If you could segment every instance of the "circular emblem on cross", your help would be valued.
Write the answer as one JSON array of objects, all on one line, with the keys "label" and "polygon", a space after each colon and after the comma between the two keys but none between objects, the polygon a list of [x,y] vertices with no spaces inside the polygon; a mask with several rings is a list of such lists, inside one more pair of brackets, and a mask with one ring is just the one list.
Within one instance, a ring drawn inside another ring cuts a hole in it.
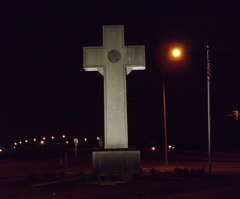
[{"label": "circular emblem on cross", "polygon": [[114,63],[118,62],[121,58],[121,54],[118,50],[112,49],[114,50],[110,50],[108,53],[108,60],[113,63]]}]

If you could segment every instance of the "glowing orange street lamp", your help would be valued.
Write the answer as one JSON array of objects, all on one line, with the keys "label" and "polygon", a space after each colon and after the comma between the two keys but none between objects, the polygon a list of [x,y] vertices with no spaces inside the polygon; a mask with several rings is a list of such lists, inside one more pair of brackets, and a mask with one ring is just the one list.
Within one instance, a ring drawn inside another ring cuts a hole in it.
[{"label": "glowing orange street lamp", "polygon": [[181,49],[177,48],[174,48],[172,51],[172,56],[175,58],[179,58],[181,55]]},{"label": "glowing orange street lamp", "polygon": [[[163,73],[163,109],[164,125],[164,137],[165,159],[165,165],[168,165],[168,148],[167,131],[167,125],[166,108],[166,100],[165,77],[165,73],[166,73],[169,66],[169,64],[168,64]],[[171,58],[173,58],[175,60],[181,58],[182,54],[182,52],[181,48],[173,48],[170,53]]]}]

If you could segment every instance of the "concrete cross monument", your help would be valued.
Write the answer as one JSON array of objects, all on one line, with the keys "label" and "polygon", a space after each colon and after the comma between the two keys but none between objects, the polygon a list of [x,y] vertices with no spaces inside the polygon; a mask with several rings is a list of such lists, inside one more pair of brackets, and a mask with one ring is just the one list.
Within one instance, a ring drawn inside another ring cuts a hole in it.
[{"label": "concrete cross monument", "polygon": [[145,70],[145,46],[125,46],[124,41],[124,28],[121,24],[116,26],[103,26],[103,46],[91,47],[83,47],[83,59],[85,71],[99,71],[104,77],[104,147],[106,149],[128,149],[128,136],[127,113],[126,84],[126,76],[133,70]]}]

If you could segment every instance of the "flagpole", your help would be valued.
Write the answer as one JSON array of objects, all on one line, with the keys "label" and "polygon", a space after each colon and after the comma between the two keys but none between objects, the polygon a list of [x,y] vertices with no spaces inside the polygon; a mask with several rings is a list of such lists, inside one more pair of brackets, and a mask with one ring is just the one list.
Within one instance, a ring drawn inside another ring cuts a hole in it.
[{"label": "flagpole", "polygon": [[209,170],[209,174],[211,174],[211,169],[212,171],[211,164],[211,124],[210,107],[210,86],[211,70],[211,65],[209,57],[209,46],[207,46],[207,94],[208,110],[208,162]]}]

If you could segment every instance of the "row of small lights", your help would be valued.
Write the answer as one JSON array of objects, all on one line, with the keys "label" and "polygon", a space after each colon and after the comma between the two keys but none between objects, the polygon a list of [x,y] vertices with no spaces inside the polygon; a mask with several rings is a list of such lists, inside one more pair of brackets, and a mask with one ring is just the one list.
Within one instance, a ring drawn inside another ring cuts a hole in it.
[{"label": "row of small lights", "polygon": [[[172,145],[168,145],[168,151],[171,151],[175,149],[176,148]],[[151,149],[151,151],[156,151],[156,147],[154,146],[152,146]]]},{"label": "row of small lights", "polygon": [[[18,145],[21,145],[25,143],[28,143],[29,141],[27,139],[23,141],[19,141],[14,143],[14,148],[13,146],[14,150]],[[42,137],[44,138],[40,139],[40,143],[41,145],[45,144],[46,140],[46,137]],[[98,141],[100,146],[101,144],[102,146],[102,138],[98,137],[96,138]],[[63,139],[66,139],[66,135],[64,133],[62,136]],[[82,140],[85,142],[89,141],[88,140],[86,137]],[[51,136],[51,140],[54,140],[55,138],[55,136]],[[33,138],[33,141],[36,142],[37,142],[37,138]],[[64,141],[66,142],[64,143],[69,144],[69,141],[67,140]]]},{"label": "row of small lights", "polygon": [[[12,148],[16,148],[18,145],[22,145],[24,143],[28,143],[29,142],[27,138],[26,140],[22,141],[19,141],[14,143],[14,147]],[[41,145],[45,144],[46,140],[46,137],[42,137],[44,138],[40,139],[40,141],[39,141]],[[66,135],[64,133],[62,136],[63,139],[66,139]],[[51,136],[51,140],[54,140],[55,138],[55,136]],[[87,143],[87,138],[86,137],[83,139],[85,143],[86,141]],[[33,141],[36,142],[37,142],[37,138],[33,138]],[[69,141],[67,140],[64,141],[66,142],[64,143],[69,144]]]}]

